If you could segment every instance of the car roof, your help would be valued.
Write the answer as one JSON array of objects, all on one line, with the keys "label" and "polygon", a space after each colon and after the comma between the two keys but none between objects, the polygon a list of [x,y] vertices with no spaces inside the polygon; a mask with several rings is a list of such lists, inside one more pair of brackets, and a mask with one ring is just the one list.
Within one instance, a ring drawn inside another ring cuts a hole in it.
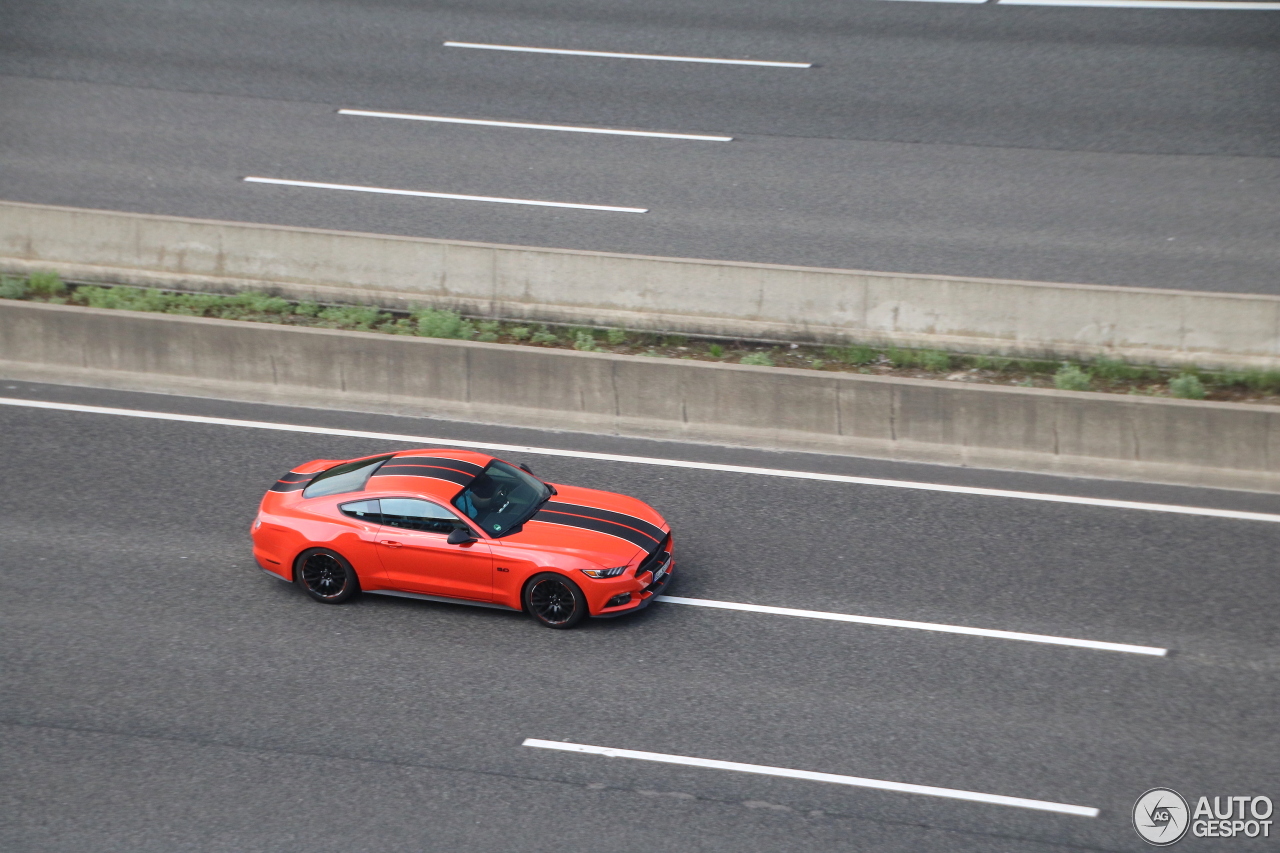
[{"label": "car roof", "polygon": [[435,498],[447,503],[465,486],[475,478],[494,457],[473,451],[448,449],[416,449],[398,452],[378,469],[365,485],[365,492],[403,492]]}]

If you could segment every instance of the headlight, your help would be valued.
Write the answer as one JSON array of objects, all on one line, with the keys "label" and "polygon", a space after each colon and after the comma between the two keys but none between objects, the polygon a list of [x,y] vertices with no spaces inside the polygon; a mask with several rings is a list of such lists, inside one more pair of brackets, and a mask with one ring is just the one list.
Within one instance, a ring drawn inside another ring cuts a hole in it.
[{"label": "headlight", "polygon": [[611,568],[597,569],[582,569],[581,571],[589,577],[600,579],[611,578],[621,575],[628,567],[626,566],[620,566]]}]

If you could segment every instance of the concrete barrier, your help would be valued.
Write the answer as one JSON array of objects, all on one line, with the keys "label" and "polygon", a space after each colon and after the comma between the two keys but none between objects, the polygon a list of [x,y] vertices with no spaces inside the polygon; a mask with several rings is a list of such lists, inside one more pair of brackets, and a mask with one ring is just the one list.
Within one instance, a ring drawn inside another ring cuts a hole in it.
[{"label": "concrete barrier", "polygon": [[909,275],[542,249],[155,216],[0,202],[0,268],[10,272],[53,267],[66,277],[105,282],[223,291],[253,287],[295,297],[394,305],[431,304],[480,316],[679,332],[695,335],[923,347],[1039,358],[1112,356],[1140,363],[1280,369],[1280,301],[1279,297]]},{"label": "concrete barrier", "polygon": [[1280,492],[1280,407],[1257,406],[1029,389],[699,362],[314,329],[0,300],[0,376],[355,410],[399,413],[785,449],[814,450],[871,457]]}]

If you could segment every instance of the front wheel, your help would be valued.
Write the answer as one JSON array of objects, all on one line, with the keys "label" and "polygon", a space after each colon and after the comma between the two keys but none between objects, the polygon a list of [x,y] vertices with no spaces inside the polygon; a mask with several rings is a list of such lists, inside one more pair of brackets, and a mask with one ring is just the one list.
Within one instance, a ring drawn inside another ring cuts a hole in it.
[{"label": "front wheel", "polygon": [[587,605],[585,597],[577,585],[563,576],[555,573],[543,573],[532,578],[526,587],[524,594],[524,606],[533,618],[543,625],[551,628],[564,629],[575,627],[587,614]]},{"label": "front wheel", "polygon": [[311,598],[322,603],[337,604],[346,602],[359,592],[359,583],[353,568],[343,557],[328,549],[312,548],[300,554],[295,563],[295,582],[305,590]]}]

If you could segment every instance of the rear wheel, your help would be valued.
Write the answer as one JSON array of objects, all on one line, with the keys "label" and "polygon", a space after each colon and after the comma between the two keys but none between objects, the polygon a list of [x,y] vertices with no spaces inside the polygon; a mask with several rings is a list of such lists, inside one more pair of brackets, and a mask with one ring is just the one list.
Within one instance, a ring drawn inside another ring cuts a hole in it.
[{"label": "rear wheel", "polygon": [[576,584],[561,575],[553,573],[543,573],[533,577],[525,588],[524,599],[525,608],[535,620],[550,628],[563,629],[574,627],[587,615],[587,605],[585,597]]},{"label": "rear wheel", "polygon": [[330,550],[317,548],[305,551],[296,559],[294,573],[295,581],[313,599],[322,603],[339,604],[350,600],[359,590],[358,579],[350,564],[341,556]]}]

